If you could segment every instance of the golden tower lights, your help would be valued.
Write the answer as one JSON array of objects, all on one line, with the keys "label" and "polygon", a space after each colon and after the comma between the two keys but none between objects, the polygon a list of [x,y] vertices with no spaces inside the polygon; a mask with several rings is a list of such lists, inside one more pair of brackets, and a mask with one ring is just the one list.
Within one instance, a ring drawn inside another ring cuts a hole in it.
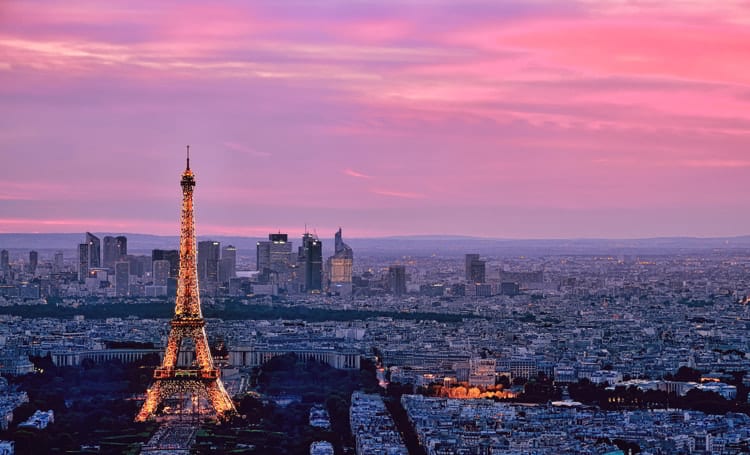
[{"label": "golden tower lights", "polygon": [[[181,216],[180,263],[177,295],[174,315],[162,365],[154,371],[154,382],[147,392],[146,399],[135,420],[144,421],[153,417],[160,403],[169,398],[185,394],[205,396],[220,419],[236,412],[234,405],[224,387],[220,377],[220,369],[215,366],[209,349],[200,303],[197,270],[197,252],[193,204],[193,189],[196,183],[194,175],[190,168],[188,145],[186,170],[182,173],[181,184],[183,196]],[[177,365],[179,351],[184,339],[192,340],[195,346],[196,366],[185,368]]]}]

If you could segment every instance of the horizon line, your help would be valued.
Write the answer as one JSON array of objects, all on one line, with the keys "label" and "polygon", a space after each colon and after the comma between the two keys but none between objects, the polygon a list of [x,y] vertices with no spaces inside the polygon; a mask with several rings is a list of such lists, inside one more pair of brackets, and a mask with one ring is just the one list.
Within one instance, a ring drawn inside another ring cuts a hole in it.
[{"label": "horizon line", "polygon": [[[376,236],[346,236],[347,239],[368,240],[380,240],[408,238],[432,238],[441,239],[452,238],[472,240],[503,241],[568,241],[591,240],[630,241],[647,240],[678,239],[711,240],[737,239],[750,237],[750,233],[746,234],[730,235],[662,235],[635,237],[592,237],[588,236],[572,237],[495,237],[464,234],[396,234]],[[93,231],[81,231],[81,235],[90,232],[100,235],[147,236],[168,238],[173,237],[179,238],[179,234],[157,234],[137,232]],[[51,236],[56,235],[75,235],[79,232],[0,232],[0,236],[23,235]],[[212,237],[224,237],[248,239],[266,238],[264,236],[210,233],[197,235],[201,238]]]}]

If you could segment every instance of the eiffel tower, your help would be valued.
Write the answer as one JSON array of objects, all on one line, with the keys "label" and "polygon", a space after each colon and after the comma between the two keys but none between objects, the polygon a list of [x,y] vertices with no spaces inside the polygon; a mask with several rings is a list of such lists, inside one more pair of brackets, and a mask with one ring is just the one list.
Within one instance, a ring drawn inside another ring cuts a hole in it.
[{"label": "eiffel tower", "polygon": [[[200,305],[196,259],[197,252],[193,205],[193,189],[196,184],[194,175],[190,168],[188,145],[187,152],[187,166],[182,174],[181,183],[183,196],[181,218],[180,259],[179,279],[175,309],[163,362],[154,372],[154,382],[147,392],[146,399],[135,420],[144,421],[154,416],[158,406],[170,397],[189,396],[201,396],[207,399],[220,420],[236,412],[233,404],[220,379],[220,369],[215,366],[210,352],[205,330],[205,324]],[[196,367],[182,367],[177,365],[179,351],[184,340],[191,340],[195,347]]]}]

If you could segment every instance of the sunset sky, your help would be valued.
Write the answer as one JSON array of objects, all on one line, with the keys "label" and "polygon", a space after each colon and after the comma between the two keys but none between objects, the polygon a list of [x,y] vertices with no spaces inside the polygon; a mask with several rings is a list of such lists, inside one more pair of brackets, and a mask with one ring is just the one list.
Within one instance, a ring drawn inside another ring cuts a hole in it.
[{"label": "sunset sky", "polygon": [[729,0],[641,1],[613,0],[550,1],[394,0],[247,1],[115,0],[1,0],[0,5],[0,232],[110,232],[178,234],[180,187],[186,143],[191,145],[191,163],[197,177],[196,214],[199,234],[262,235],[282,229],[297,238],[306,225],[327,238],[341,225],[347,237],[419,234],[451,234],[511,238],[709,236],[750,235],[750,2]]}]

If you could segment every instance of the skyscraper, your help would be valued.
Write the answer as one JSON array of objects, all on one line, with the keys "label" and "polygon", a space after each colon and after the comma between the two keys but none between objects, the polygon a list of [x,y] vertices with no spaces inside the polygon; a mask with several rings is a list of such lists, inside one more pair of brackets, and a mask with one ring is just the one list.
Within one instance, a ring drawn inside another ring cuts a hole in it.
[{"label": "skyscraper", "polygon": [[168,280],[170,276],[170,262],[167,260],[156,260],[152,262],[152,272],[153,284],[157,286],[167,286]]},{"label": "skyscraper", "polygon": [[0,253],[0,270],[4,271],[8,271],[10,268],[9,257],[9,253],[7,250],[3,249]]},{"label": "skyscraper", "polygon": [[219,282],[225,283],[236,276],[236,258],[237,250],[233,245],[229,245],[223,249],[219,266]]},{"label": "skyscraper", "polygon": [[179,250],[169,250],[153,249],[152,252],[152,261],[165,260],[169,261],[170,266],[169,269],[169,278],[177,278],[179,270]]},{"label": "skyscraper", "polygon": [[465,270],[466,280],[471,283],[485,283],[485,271],[486,265],[485,261],[480,260],[480,254],[465,254]]},{"label": "skyscraper", "polygon": [[341,294],[351,294],[353,259],[353,250],[342,240],[342,229],[340,228],[335,234],[334,255],[328,258],[328,271],[331,291]]},{"label": "skyscraper", "polygon": [[29,273],[34,274],[36,273],[36,271],[38,264],[38,252],[33,250],[29,252],[29,264],[28,269]]},{"label": "skyscraper", "polygon": [[256,270],[263,272],[266,270],[271,270],[270,253],[271,241],[258,241],[256,247]]},{"label": "skyscraper", "polygon": [[125,296],[129,295],[130,266],[130,262],[126,261],[120,261],[115,263],[114,270],[115,268],[115,291],[117,296]]},{"label": "skyscraper", "polygon": [[88,264],[89,268],[101,268],[101,246],[100,239],[96,236],[90,233],[91,232],[86,232],[85,237],[85,243],[88,244],[89,248],[88,258],[89,262]]},{"label": "skyscraper", "polygon": [[64,265],[64,258],[63,253],[62,251],[58,251],[54,253],[53,266],[53,273],[60,273],[63,271]]},{"label": "skyscraper", "polygon": [[78,265],[77,269],[78,275],[78,280],[82,282],[88,277],[89,267],[89,257],[90,247],[88,243],[83,243],[78,245]]},{"label": "skyscraper", "polygon": [[199,279],[203,284],[207,285],[216,284],[218,280],[218,271],[221,251],[220,242],[214,241],[202,241],[198,243],[198,262],[197,266]]},{"label": "skyscraper", "polygon": [[391,265],[388,270],[388,283],[390,292],[396,295],[402,295],[406,293],[406,275],[405,266],[401,265]]},{"label": "skyscraper", "polygon": [[[270,233],[267,241],[258,241],[256,249],[256,269],[261,272],[260,277],[261,281],[267,280],[272,281],[277,284],[282,288],[286,289],[291,279],[292,273],[292,269],[295,259],[292,255],[292,242],[288,242],[288,235],[284,233]],[[275,274],[276,278],[272,278]]]},{"label": "skyscraper", "polygon": [[127,238],[124,236],[111,237],[113,236],[107,236],[103,238],[103,259],[102,261],[103,267],[113,269],[115,262],[122,260],[127,254]]},{"label": "skyscraper", "polygon": [[318,291],[322,290],[322,242],[315,236],[309,233],[305,233],[302,238],[302,246],[299,247],[298,254],[298,260],[303,270],[303,291],[307,292]]}]

